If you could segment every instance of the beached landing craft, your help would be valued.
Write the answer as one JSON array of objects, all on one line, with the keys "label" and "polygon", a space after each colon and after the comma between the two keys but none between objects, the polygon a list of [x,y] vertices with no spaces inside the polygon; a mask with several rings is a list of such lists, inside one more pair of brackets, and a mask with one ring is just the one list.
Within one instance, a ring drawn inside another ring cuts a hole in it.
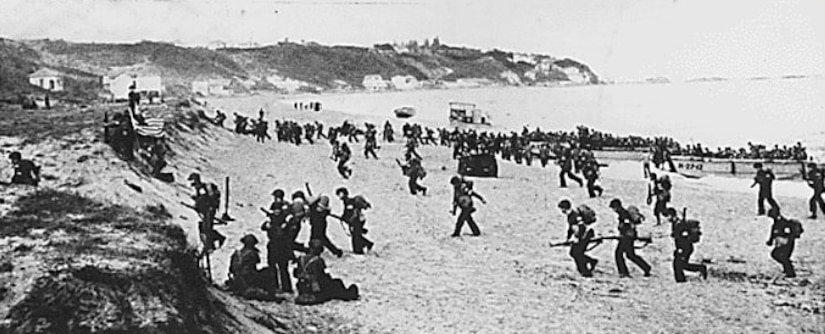
[{"label": "beached landing craft", "polygon": [[458,102],[449,102],[450,112],[449,118],[451,127],[462,125],[472,125],[491,126],[491,120],[489,114],[476,107],[476,105],[472,103]]},{"label": "beached landing craft", "polygon": [[[710,175],[752,178],[755,172],[753,164],[760,161],[766,167],[771,169],[778,179],[800,179],[805,172],[807,162],[803,161],[789,160],[743,159],[707,158],[690,156],[672,156],[672,161],[677,173],[690,178],[699,178]],[[634,151],[605,149],[603,150],[593,151],[596,158],[600,160],[633,161],[641,161],[648,152],[640,150]]]}]

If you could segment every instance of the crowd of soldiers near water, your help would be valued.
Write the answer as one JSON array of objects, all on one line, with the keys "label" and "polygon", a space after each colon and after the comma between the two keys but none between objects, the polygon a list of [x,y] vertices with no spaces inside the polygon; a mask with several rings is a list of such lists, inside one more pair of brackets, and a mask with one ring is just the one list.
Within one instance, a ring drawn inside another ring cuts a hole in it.
[{"label": "crowd of soldiers near water", "polygon": [[[339,214],[331,213],[329,196],[322,194],[315,196],[307,183],[305,189],[294,190],[287,201],[285,189],[273,189],[271,206],[260,209],[267,219],[260,227],[268,236],[266,268],[258,269],[261,259],[256,236],[248,233],[240,240],[244,247],[232,253],[227,287],[239,294],[251,298],[277,300],[278,294],[298,292],[296,304],[318,304],[332,299],[355,300],[359,295],[358,287],[333,278],[326,272],[326,264],[321,255],[325,249],[340,258],[344,253],[327,235],[328,217],[339,221],[350,238],[352,254],[366,254],[376,245],[367,236],[365,211],[373,207],[363,195],[351,195],[348,188],[342,187],[333,191],[345,209]],[[566,187],[568,178],[587,189],[589,197],[600,197],[605,191],[598,182],[600,165],[590,150],[618,144],[627,147],[650,146],[654,165],[664,168],[670,151],[679,144],[667,138],[644,139],[635,137],[615,137],[582,127],[576,132],[546,132],[524,128],[521,134],[512,131],[509,135],[469,129],[435,129],[407,123],[402,128],[398,139],[392,125],[388,120],[380,129],[383,143],[405,140],[404,161],[396,159],[403,176],[407,177],[410,195],[427,195],[428,188],[418,183],[428,175],[423,165],[424,158],[415,150],[421,145],[452,147],[454,159],[474,154],[494,154],[506,160],[530,166],[535,158],[545,168],[552,159],[559,168],[559,187]],[[578,272],[584,277],[592,277],[599,260],[586,255],[588,251],[607,240],[616,240],[615,261],[620,277],[631,277],[625,258],[637,265],[645,277],[655,270],[636,251],[638,242],[645,244],[653,241],[638,234],[637,226],[646,220],[637,206],[625,204],[616,197],[608,205],[617,215],[617,235],[597,237],[593,226],[597,219],[595,211],[584,203],[576,206],[565,198],[557,203],[568,224],[566,240],[550,246],[566,246]],[[303,124],[287,120],[274,121],[274,137],[278,142],[300,145],[326,140],[332,149],[331,159],[337,163],[337,169],[343,178],[351,178],[353,171],[345,164],[353,158],[350,144],[360,143],[362,136],[365,159],[378,159],[378,127],[367,122],[362,129],[350,122],[327,127],[317,121]],[[708,269],[704,263],[690,263],[690,257],[701,238],[700,221],[687,218],[686,208],[680,213],[670,205],[673,188],[668,175],[658,176],[645,167],[644,176],[650,180],[645,203],[652,205],[657,227],[665,218],[674,241],[673,271],[676,282],[686,282],[685,271],[695,272],[707,279]],[[803,232],[802,224],[797,220],[783,216],[772,194],[773,173],[756,162],[754,186],[758,185],[757,214],[769,216],[773,221],[766,244],[773,247],[771,257],[782,265],[783,272],[788,279],[797,276],[791,258],[796,240]],[[215,227],[232,221],[226,212],[218,218],[221,200],[220,188],[194,172],[187,178],[194,190],[191,207],[199,214],[199,230],[203,246],[199,254],[205,258],[228,240]],[[474,198],[486,204],[486,200],[474,190],[474,182],[459,175],[449,179],[454,190],[450,213],[457,216],[451,237],[460,237],[464,224],[468,225],[473,236],[481,236],[481,230],[472,215],[476,210]],[[104,139],[126,160],[133,159],[136,149],[133,122],[140,123],[136,100],[128,110],[105,120]],[[15,173],[10,183],[37,186],[40,180],[39,167],[30,160],[23,159],[19,151],[9,154]],[[804,177],[814,194],[810,200],[811,219],[817,218],[817,208],[825,214],[825,203],[821,197],[824,185],[825,173],[811,162]],[[235,114],[235,133],[255,136],[260,143],[272,138],[262,109],[257,120]],[[148,161],[154,161],[152,173],[158,173],[164,166],[165,143],[157,141],[146,146],[144,151],[152,153]],[[310,240],[304,244],[296,240],[305,220],[310,224]],[[222,126],[226,115],[218,111],[213,123]],[[792,148],[794,157],[804,156],[804,147]],[[763,206],[766,200],[770,206],[769,211]],[[293,290],[292,277],[298,279]]]}]

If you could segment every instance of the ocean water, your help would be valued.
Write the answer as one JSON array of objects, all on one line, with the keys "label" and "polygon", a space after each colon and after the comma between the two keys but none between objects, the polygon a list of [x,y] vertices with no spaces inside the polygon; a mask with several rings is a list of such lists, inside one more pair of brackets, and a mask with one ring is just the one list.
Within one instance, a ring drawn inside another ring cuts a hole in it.
[{"label": "ocean water", "polygon": [[[414,106],[418,114],[409,121],[424,121],[431,124],[448,126],[448,103],[452,101],[471,102],[490,114],[495,128],[519,130],[524,126],[555,130],[571,130],[580,124],[608,132],[625,135],[632,134],[647,136],[670,136],[684,143],[700,143],[713,149],[718,146],[742,147],[750,142],[768,145],[802,142],[810,147],[824,147],[825,129],[825,77],[807,78],[724,81],[665,84],[628,84],[568,87],[508,87],[368,93],[333,94],[298,96],[271,95],[263,98],[272,103],[280,102],[291,105],[296,101],[321,101],[324,108],[349,113],[394,118],[393,109],[400,106]],[[231,111],[233,105],[248,106],[250,101],[241,98],[219,101]],[[262,101],[260,95],[254,101]]]}]

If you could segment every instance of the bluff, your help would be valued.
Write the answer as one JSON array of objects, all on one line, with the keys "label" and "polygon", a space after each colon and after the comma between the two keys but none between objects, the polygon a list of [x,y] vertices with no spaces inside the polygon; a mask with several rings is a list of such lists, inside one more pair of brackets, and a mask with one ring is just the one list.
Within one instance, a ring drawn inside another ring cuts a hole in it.
[{"label": "bluff", "polygon": [[160,75],[167,95],[191,94],[192,82],[220,79],[233,81],[240,90],[310,91],[319,92],[330,90],[364,90],[363,79],[369,75],[380,75],[387,83],[394,76],[413,77],[420,86],[431,88],[450,87],[449,83],[472,82],[478,85],[547,85],[571,83],[584,84],[599,84],[599,78],[587,65],[572,59],[560,59],[547,55],[527,54],[498,50],[484,51],[476,49],[439,44],[412,48],[397,45],[377,44],[371,47],[345,46],[327,46],[314,43],[281,42],[274,45],[251,48],[223,48],[185,47],[168,43],[145,41],[133,44],[76,43],[59,40],[28,40],[20,41],[0,39],[0,98],[22,93],[41,93],[37,88],[28,84],[27,75],[43,67],[55,69],[67,75],[67,94],[84,98],[94,97],[103,87],[101,78],[111,73],[113,69],[133,66],[150,67]]}]

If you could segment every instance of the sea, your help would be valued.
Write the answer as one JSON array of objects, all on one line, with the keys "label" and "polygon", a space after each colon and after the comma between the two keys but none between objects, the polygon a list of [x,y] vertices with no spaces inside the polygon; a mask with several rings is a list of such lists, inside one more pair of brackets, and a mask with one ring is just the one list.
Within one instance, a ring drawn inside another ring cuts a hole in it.
[{"label": "sea", "polygon": [[[717,147],[746,147],[748,143],[768,145],[793,145],[798,141],[819,152],[825,145],[825,77],[790,77],[677,83],[536,87],[499,87],[295,95],[269,95],[262,98],[270,103],[283,103],[291,106],[296,102],[320,101],[324,110],[334,110],[347,113],[394,119],[393,109],[402,106],[413,106],[418,113],[407,121],[417,121],[438,126],[448,126],[449,102],[472,102],[490,115],[494,130],[521,131],[522,127],[572,131],[580,124],[605,132],[621,135],[664,136],[673,138],[684,144],[700,143],[713,150]],[[233,113],[233,107],[257,108],[266,106],[251,106],[248,100],[234,98],[228,100],[222,99],[218,104]],[[260,101],[262,97],[258,96],[253,100]]]}]

